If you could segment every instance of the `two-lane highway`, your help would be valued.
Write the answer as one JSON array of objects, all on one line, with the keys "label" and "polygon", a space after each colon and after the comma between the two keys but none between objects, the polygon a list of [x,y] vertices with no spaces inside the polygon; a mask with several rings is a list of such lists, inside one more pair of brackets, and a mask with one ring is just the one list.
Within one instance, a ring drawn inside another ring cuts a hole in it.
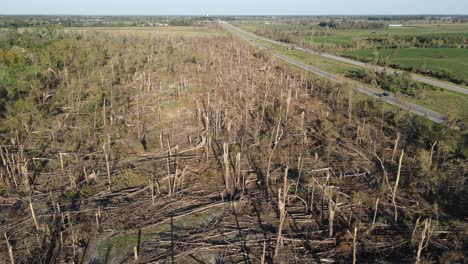
[{"label": "two-lane highway", "polygon": [[[446,117],[439,113],[411,103],[402,101],[397,99],[391,95],[383,96],[378,92],[370,88],[358,83],[355,83],[358,91],[367,95],[395,106],[438,123],[446,123]],[[275,57],[320,76],[340,83],[342,82],[342,78],[338,76],[303,63],[278,53],[264,46],[253,39],[248,37],[231,25],[226,23],[220,23],[224,28],[235,34],[242,39],[259,48],[266,51]]]}]

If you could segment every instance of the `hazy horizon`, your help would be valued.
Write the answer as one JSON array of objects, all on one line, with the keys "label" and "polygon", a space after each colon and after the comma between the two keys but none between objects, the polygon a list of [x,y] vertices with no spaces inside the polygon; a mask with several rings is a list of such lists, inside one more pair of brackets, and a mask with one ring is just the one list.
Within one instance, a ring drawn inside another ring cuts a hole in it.
[{"label": "hazy horizon", "polygon": [[261,0],[255,2],[246,0],[231,1],[225,0],[201,0],[197,1],[183,0],[174,0],[169,3],[165,1],[137,0],[131,1],[117,0],[113,1],[109,0],[94,1],[90,0],[75,1],[45,0],[41,1],[27,0],[18,0],[4,3],[0,11],[0,15],[125,15],[144,15],[149,16],[166,15],[197,16],[201,15],[250,16],[280,16],[347,15],[468,15],[468,2],[463,3],[458,0],[447,0],[443,2],[436,0],[429,0],[422,3],[416,0],[396,0],[392,1],[376,0],[357,0],[353,1],[343,0],[336,0],[325,2],[314,0],[271,1]]},{"label": "hazy horizon", "polygon": [[423,13],[405,14],[401,13],[383,14],[372,13],[366,14],[285,14],[247,14],[249,15],[241,14],[130,14],[101,14],[95,13],[97,14],[61,13],[50,13],[46,14],[34,13],[28,13],[6,14],[0,13],[0,16],[67,16],[93,16],[100,17],[98,16],[106,17],[119,16],[123,17],[127,16],[129,17],[133,16],[150,17],[202,17],[206,16],[211,17],[320,17],[347,16],[351,17],[368,16],[468,16],[468,14],[446,13],[442,14],[432,13]]}]

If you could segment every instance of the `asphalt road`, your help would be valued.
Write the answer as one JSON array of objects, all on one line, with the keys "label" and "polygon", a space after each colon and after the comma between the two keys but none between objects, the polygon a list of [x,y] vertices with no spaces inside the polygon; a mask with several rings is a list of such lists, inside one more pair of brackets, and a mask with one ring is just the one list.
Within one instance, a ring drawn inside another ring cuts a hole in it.
[{"label": "asphalt road", "polygon": [[[442,124],[446,122],[446,117],[439,113],[414,104],[399,100],[391,95],[384,96],[379,92],[360,84],[356,83],[356,87],[358,91],[365,94],[415,114],[426,118],[434,122]],[[242,39],[259,48],[266,51],[275,57],[325,78],[341,83],[342,81],[341,77],[300,62],[278,53],[247,37],[240,33],[245,31],[240,30],[229,24],[222,23],[222,25]]]},{"label": "asphalt road", "polygon": [[[358,61],[334,55],[319,52],[307,49],[294,45],[282,42],[276,41],[256,35],[252,33],[239,28],[234,26],[230,24],[225,24],[233,29],[251,37],[259,39],[266,42],[291,48],[319,56],[353,65],[360,67],[371,67],[377,70],[382,71],[386,70],[389,73],[402,73],[396,70],[376,65],[371,65]],[[422,76],[413,74],[411,78],[415,81],[432,85],[441,88],[465,94],[468,94],[468,89],[460,86],[439,81]]]}]

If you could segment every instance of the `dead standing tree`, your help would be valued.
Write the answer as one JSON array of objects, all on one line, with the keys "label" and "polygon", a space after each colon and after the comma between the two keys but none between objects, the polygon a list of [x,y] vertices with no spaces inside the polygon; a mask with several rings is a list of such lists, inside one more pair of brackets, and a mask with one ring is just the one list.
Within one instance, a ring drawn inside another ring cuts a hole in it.
[{"label": "dead standing tree", "polygon": [[10,242],[9,239],[9,238],[6,233],[4,235],[7,245],[8,254],[10,259],[11,264],[15,264],[15,260],[13,251],[13,247]]},{"label": "dead standing tree", "polygon": [[392,194],[392,202],[394,206],[395,214],[395,222],[397,221],[398,217],[398,210],[396,202],[396,194],[400,178],[401,172],[402,163],[404,154],[404,150],[403,149],[399,160],[399,162],[397,176],[396,180]]},{"label": "dead standing tree", "polygon": [[230,169],[229,150],[229,144],[224,142],[223,147],[223,159],[224,169],[225,183],[226,195],[230,197],[231,199],[233,195],[235,190],[234,182],[231,175]]},{"label": "dead standing tree", "polygon": [[[423,225],[421,232],[421,238],[418,244],[415,263],[420,264],[421,262],[421,255],[423,250],[428,247],[429,242],[431,238],[435,228],[433,227],[432,226],[432,221],[431,219],[428,219],[424,220]],[[415,230],[418,228],[419,218],[415,226]]]},{"label": "dead standing tree", "polygon": [[284,223],[287,215],[286,206],[286,202],[288,194],[288,167],[286,167],[284,175],[284,178],[283,189],[279,188],[278,193],[278,207],[280,216],[278,229],[277,238],[274,256],[274,259],[277,260],[279,256],[279,252],[282,244],[282,235]]},{"label": "dead standing tree", "polygon": [[271,134],[276,136],[272,137],[269,146],[268,160],[267,163],[266,174],[265,185],[267,194],[269,194],[270,180],[272,160],[275,151],[283,135],[283,131],[280,126],[281,124],[281,120],[277,123],[276,129],[273,130]]},{"label": "dead standing tree", "polygon": [[105,160],[107,172],[108,180],[108,187],[109,191],[112,191],[111,174],[110,160],[111,156],[111,146],[110,133],[108,136],[108,142],[104,144],[103,145],[103,149]]}]

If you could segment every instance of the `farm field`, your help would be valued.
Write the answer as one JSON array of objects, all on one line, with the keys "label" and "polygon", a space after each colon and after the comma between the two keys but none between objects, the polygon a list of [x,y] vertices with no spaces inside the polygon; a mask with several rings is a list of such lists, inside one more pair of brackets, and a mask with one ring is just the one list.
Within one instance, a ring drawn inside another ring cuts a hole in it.
[{"label": "farm field", "polygon": [[[395,68],[412,71],[431,77],[452,82],[466,86],[468,82],[467,72],[465,63],[467,54],[466,48],[468,44],[468,24],[424,24],[413,22],[404,22],[404,27],[388,27],[389,21],[377,28],[365,29],[335,29],[318,26],[319,20],[311,21],[296,21],[292,20],[287,23],[252,22],[248,21],[234,23],[240,27],[264,37],[296,44],[303,47],[335,54],[348,56],[367,62],[372,62],[382,65],[390,65]],[[381,52],[382,58],[379,60],[375,60],[374,50]],[[364,26],[375,25],[375,22],[364,22]],[[403,23],[396,21],[392,23]]]},{"label": "farm field", "polygon": [[[468,167],[468,132],[455,119],[468,120],[464,95],[421,86],[417,96],[397,95],[398,100],[407,100],[444,113],[451,121],[432,122],[428,118],[383,102],[381,97],[356,92],[356,82],[344,77],[359,67],[258,40],[260,44],[283,55],[343,77],[342,83],[319,77],[248,43],[221,25],[221,19],[207,17],[108,17],[0,17],[0,21],[15,21],[17,27],[4,28],[0,37],[0,243],[0,263],[269,263],[435,263],[463,263],[466,258],[466,171]],[[148,22],[163,20],[184,26],[153,26]],[[107,22],[115,26],[79,26]],[[384,92],[371,81],[368,85],[380,93]],[[64,28],[62,20],[78,26]],[[117,26],[135,23],[146,26]],[[39,21],[45,25],[28,26]]]},{"label": "farm field", "polygon": [[440,26],[440,27],[428,24],[421,25],[407,26],[400,28],[380,29],[338,30],[334,31],[331,36],[315,36],[305,37],[306,42],[313,45],[314,44],[330,43],[352,45],[354,40],[371,37],[407,36],[421,35],[422,36],[431,36],[436,35],[442,37],[462,37],[468,35],[468,26],[464,25],[446,26]]},{"label": "farm field", "polygon": [[[306,43],[310,45],[316,45],[326,43],[352,45],[353,40],[371,37],[385,37],[399,35],[405,36],[424,35],[428,36],[433,35],[437,35],[442,37],[465,36],[468,34],[468,25],[464,24],[421,24],[421,22],[405,23],[405,27],[397,28],[369,29],[355,29],[339,30],[324,29],[325,33],[330,35],[320,36],[313,36],[301,35],[300,32],[305,30],[319,31],[323,29],[312,27],[308,25],[304,25],[299,22],[295,23],[275,22],[273,21],[269,24],[265,24],[265,22],[240,21],[233,24],[247,30],[256,33],[262,32],[262,30],[275,32],[288,31],[300,33],[295,35],[294,43],[298,43],[305,40]],[[396,21],[392,23],[398,24],[402,22]]]},{"label": "farm field", "polygon": [[411,67],[430,70],[436,72],[450,72],[460,78],[468,79],[468,49],[438,48],[408,48],[404,49],[389,49],[369,50],[347,51],[343,54],[362,61],[372,61],[377,56],[388,58],[388,63],[398,65],[401,67]]}]

